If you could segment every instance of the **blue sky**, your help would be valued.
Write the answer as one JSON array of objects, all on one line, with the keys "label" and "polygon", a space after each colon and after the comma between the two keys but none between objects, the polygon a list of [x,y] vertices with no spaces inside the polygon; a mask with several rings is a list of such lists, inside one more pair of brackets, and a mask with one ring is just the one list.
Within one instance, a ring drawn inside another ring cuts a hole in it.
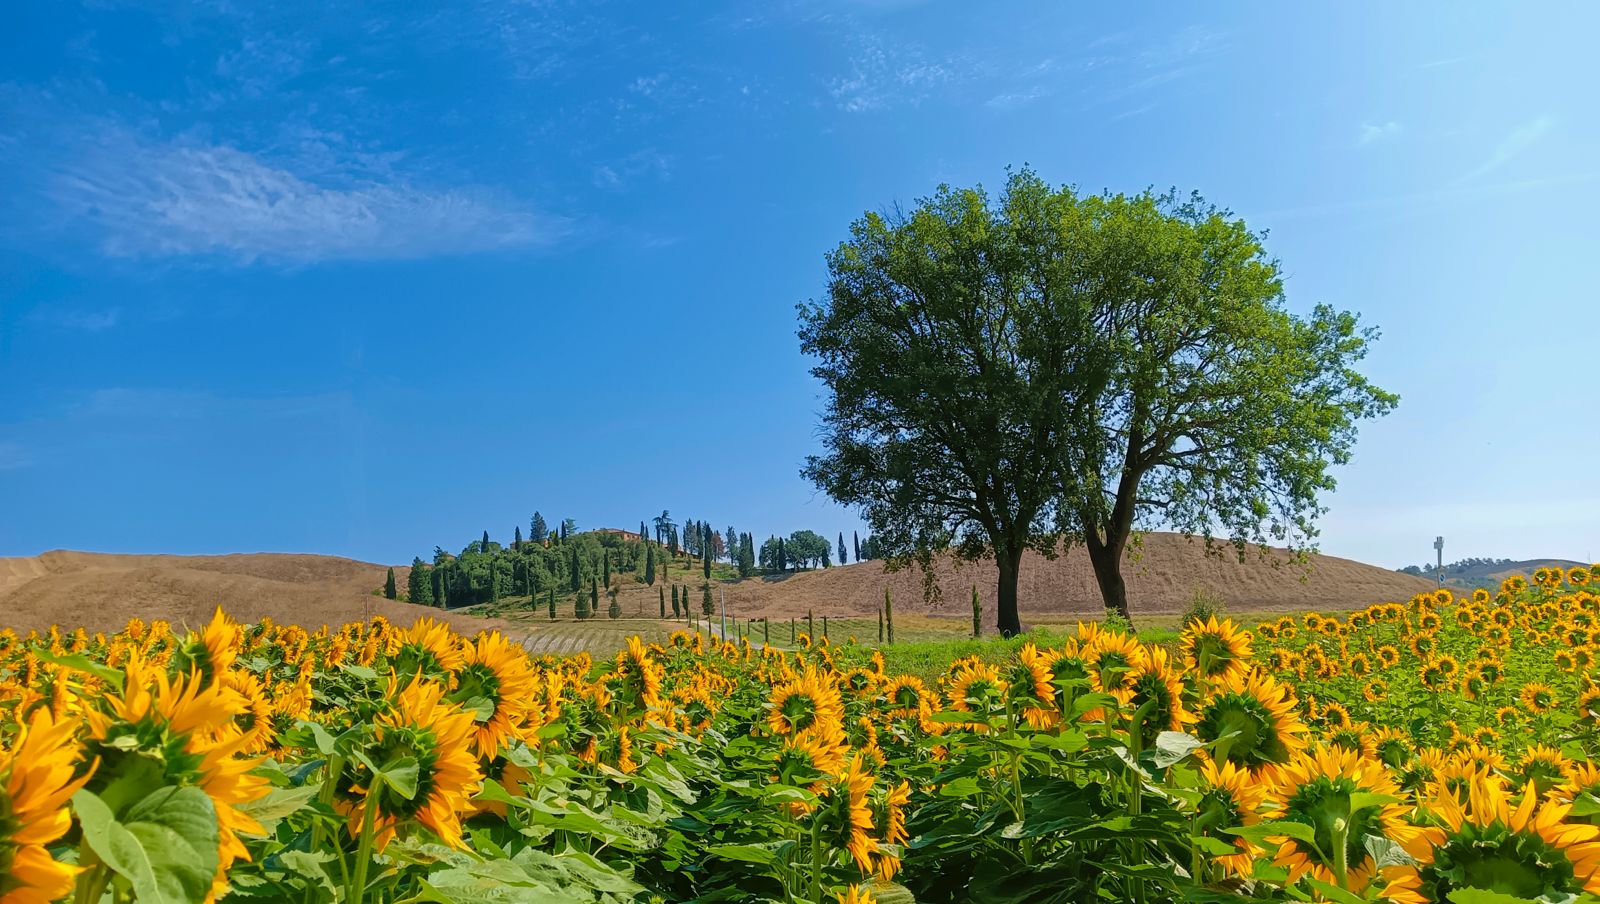
[{"label": "blue sky", "polygon": [[420,15],[399,4],[9,4],[0,26],[0,556],[59,548],[162,552],[315,551],[393,562],[545,515],[627,527],[663,508],[757,533],[850,530],[857,523],[796,476],[814,441],[819,395],[795,341],[793,304],[821,293],[824,255],[862,211],[911,202],[940,183],[999,185],[1009,164],[1088,190],[1197,189],[1269,232],[1295,309],[1323,302],[1359,311],[1385,333],[1368,362],[1374,380],[1403,397],[1394,414],[1367,427],[1323,522],[1322,550],[1391,566],[1427,559],[1435,534],[1447,536],[1446,555],[1600,557],[1595,287],[1600,281],[1600,151],[1590,39],[1600,28],[1600,6],[1424,3],[1088,5],[816,1],[763,4],[476,3]]}]

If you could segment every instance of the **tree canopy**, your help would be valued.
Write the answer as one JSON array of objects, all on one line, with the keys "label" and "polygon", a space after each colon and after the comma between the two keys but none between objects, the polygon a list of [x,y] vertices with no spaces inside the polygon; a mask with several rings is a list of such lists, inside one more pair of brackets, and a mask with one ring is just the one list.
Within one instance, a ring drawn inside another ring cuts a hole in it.
[{"label": "tree canopy", "polygon": [[943,186],[907,213],[867,214],[852,224],[850,238],[828,255],[827,299],[800,305],[800,339],[828,393],[823,419],[824,454],[809,458],[802,473],[837,500],[858,507],[873,530],[874,552],[896,566],[930,560],[946,548],[966,559],[994,556],[999,569],[999,630],[1020,631],[1016,592],[1022,554],[1030,548],[1050,557],[1074,542],[1086,545],[1107,606],[1128,614],[1120,561],[1133,531],[1157,527],[1231,539],[1242,552],[1248,542],[1311,543],[1320,493],[1334,487],[1328,467],[1348,460],[1358,420],[1387,412],[1397,401],[1354,370],[1374,335],[1351,314],[1320,306],[1300,316],[1287,308],[1278,265],[1243,222],[1194,195],[1081,195],[1071,188],[1053,188],[1027,169],[1012,174],[1001,196]]}]

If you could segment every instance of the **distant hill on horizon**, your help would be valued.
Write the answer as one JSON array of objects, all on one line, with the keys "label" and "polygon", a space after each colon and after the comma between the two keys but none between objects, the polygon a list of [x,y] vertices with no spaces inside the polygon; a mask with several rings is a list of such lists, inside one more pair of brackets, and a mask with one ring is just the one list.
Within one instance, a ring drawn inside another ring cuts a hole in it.
[{"label": "distant hill on horizon", "polygon": [[[1500,559],[1476,559],[1447,563],[1444,567],[1443,585],[1453,590],[1470,591],[1480,588],[1496,591],[1504,579],[1514,575],[1529,575],[1540,567],[1558,567],[1564,570],[1579,566],[1587,567],[1590,563],[1558,558],[1520,560]],[[1421,566],[1409,566],[1398,571],[1404,574],[1414,574],[1430,581],[1435,580],[1434,568]]]}]

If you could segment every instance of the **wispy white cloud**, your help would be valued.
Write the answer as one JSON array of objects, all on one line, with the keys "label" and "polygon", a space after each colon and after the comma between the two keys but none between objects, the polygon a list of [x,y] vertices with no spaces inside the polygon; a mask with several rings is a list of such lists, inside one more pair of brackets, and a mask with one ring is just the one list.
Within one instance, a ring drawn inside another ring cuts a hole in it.
[{"label": "wispy white cloud", "polygon": [[187,140],[156,141],[110,125],[91,141],[71,148],[48,176],[46,194],[72,222],[87,224],[104,254],[115,257],[224,257],[246,262],[261,260],[305,262],[333,259],[413,258],[496,249],[548,241],[563,232],[562,220],[541,216],[480,188],[425,188],[394,174],[340,173],[336,167],[320,167],[318,173],[300,173],[232,146]]},{"label": "wispy white cloud", "polygon": [[934,88],[958,79],[957,65],[951,61],[929,61],[919,47],[891,43],[875,37],[857,36],[855,49],[849,60],[849,74],[832,80],[828,89],[840,109],[853,113],[881,110],[900,104],[921,102]]},{"label": "wispy white cloud", "polygon": [[1391,120],[1382,123],[1362,122],[1357,142],[1359,146],[1367,146],[1392,137],[1400,132],[1402,128],[1399,122]]},{"label": "wispy white cloud", "polygon": [[1487,159],[1479,166],[1463,177],[1462,181],[1476,180],[1497,170],[1538,143],[1551,132],[1555,124],[1554,118],[1548,115],[1541,115],[1529,121],[1517,125],[1498,142]]}]

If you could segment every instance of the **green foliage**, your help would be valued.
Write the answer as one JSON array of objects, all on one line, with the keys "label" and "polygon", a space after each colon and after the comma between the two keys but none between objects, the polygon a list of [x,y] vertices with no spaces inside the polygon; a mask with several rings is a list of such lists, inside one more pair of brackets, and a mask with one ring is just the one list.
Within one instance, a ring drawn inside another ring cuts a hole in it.
[{"label": "green foliage", "polygon": [[701,608],[702,614],[709,616],[713,614],[715,610],[715,606],[711,587],[709,583],[705,583],[702,587],[702,595]]},{"label": "green foliage", "polygon": [[384,588],[384,595],[387,599],[394,600],[398,598],[398,593],[396,579],[393,567],[388,567],[386,580]]},{"label": "green foliage", "polygon": [[1224,618],[1226,608],[1225,601],[1218,595],[1203,587],[1194,591],[1179,620],[1180,628],[1197,622],[1203,623],[1212,618]]},{"label": "green foliage", "polygon": [[1320,494],[1333,486],[1328,467],[1348,460],[1358,420],[1386,413],[1397,401],[1355,371],[1375,333],[1360,329],[1354,315],[1320,306],[1303,318],[1285,308],[1278,265],[1241,221],[1195,197],[1146,194],[1081,196],[1022,169],[993,200],[983,190],[942,187],[906,214],[868,214],[852,224],[850,238],[830,254],[826,301],[799,305],[801,349],[819,360],[812,372],[829,390],[823,421],[824,455],[810,457],[803,473],[837,501],[861,509],[890,565],[922,564],[948,549],[967,559],[994,557],[999,570],[998,619],[1002,634],[1018,631],[1017,572],[1025,549],[1055,556],[1063,541],[1086,545],[1106,604],[1127,615],[1121,558],[1134,527],[1153,522],[1202,536],[1226,536],[1236,544],[1311,537]]},{"label": "green foliage", "polygon": [[419,557],[415,557],[413,561],[408,579],[408,589],[407,600],[415,604],[429,606],[435,603],[432,568]]}]

